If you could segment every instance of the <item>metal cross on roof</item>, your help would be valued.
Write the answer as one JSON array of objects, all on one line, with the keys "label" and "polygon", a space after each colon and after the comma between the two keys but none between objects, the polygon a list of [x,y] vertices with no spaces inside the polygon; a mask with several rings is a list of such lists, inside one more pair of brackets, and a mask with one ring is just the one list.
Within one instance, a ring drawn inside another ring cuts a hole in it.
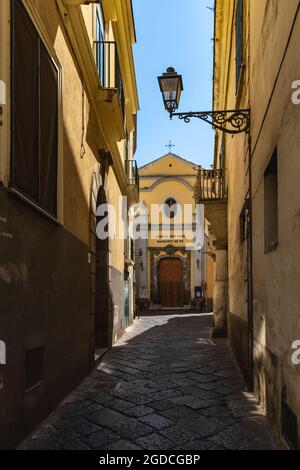
[{"label": "metal cross on roof", "polygon": [[169,153],[173,152],[172,151],[172,147],[173,148],[176,146],[171,142],[173,141],[169,141],[169,144],[165,146],[169,148]]}]

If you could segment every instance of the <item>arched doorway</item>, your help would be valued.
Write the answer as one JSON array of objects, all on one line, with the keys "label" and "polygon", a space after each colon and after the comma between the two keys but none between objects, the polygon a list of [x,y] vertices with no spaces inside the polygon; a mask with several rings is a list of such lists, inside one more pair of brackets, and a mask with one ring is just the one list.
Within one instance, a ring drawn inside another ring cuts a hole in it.
[{"label": "arched doorway", "polygon": [[167,308],[178,307],[184,307],[184,268],[182,260],[178,258],[165,258],[160,261],[159,268],[159,289],[160,305]]},{"label": "arched doorway", "polygon": [[96,233],[97,225],[101,220],[97,215],[97,208],[102,204],[107,204],[106,188],[106,177],[101,175],[101,168],[98,164],[93,173],[91,189],[90,231],[90,254],[91,276],[90,315],[90,336],[89,357],[91,368],[93,365],[96,357],[98,357],[100,350],[108,348],[112,345],[113,325],[113,316],[111,286],[110,261],[110,239],[102,240],[98,238]]},{"label": "arched doorway", "polygon": [[[107,348],[112,346],[112,330],[113,328],[111,303],[109,267],[109,238],[103,240],[96,236],[96,266],[95,289],[95,340],[96,348]],[[103,187],[99,188],[97,200],[97,207],[103,204],[107,204],[106,194]],[[104,217],[96,217],[96,225],[107,215],[105,213]]]}]

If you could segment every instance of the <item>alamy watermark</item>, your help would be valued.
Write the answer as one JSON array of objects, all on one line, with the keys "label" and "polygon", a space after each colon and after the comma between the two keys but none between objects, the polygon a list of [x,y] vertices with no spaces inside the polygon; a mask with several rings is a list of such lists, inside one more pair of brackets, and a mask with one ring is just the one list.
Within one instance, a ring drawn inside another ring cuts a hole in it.
[{"label": "alamy watermark", "polygon": [[153,204],[149,207],[143,204],[139,204],[132,206],[128,209],[128,204],[127,197],[120,197],[118,208],[110,204],[102,204],[97,207],[97,222],[96,231],[97,237],[101,240],[113,239],[125,240],[129,237],[134,240],[159,240],[164,239],[171,240],[182,240],[186,246],[186,250],[201,250],[204,245],[204,209],[202,205],[184,204],[172,204],[171,206],[167,204]]},{"label": "alamy watermark", "polygon": [[300,105],[300,80],[294,80],[292,84],[292,90],[294,90],[292,94],[292,103],[295,105]]},{"label": "alamy watermark", "polygon": [[0,340],[0,366],[2,365],[6,365],[6,346],[5,342]]},{"label": "alamy watermark", "polygon": [[294,366],[295,365],[300,365],[300,340],[295,340],[292,345],[292,350],[293,348],[294,352],[292,355],[291,360]]}]

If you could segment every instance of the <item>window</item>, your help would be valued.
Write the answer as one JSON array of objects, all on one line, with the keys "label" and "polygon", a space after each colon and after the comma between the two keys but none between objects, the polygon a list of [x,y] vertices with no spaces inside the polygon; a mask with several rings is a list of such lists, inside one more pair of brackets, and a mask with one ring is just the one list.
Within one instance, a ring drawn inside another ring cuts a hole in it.
[{"label": "window", "polygon": [[99,41],[104,41],[105,37],[105,25],[103,12],[101,2],[100,3],[96,8],[96,40]]},{"label": "window", "polygon": [[138,128],[137,114],[134,114],[133,117],[134,123],[133,140],[133,156],[135,155],[137,148],[137,126]]},{"label": "window", "polygon": [[96,59],[99,76],[101,81],[102,85],[104,85],[105,77],[104,64],[105,58],[105,54],[107,54],[107,50],[105,50],[105,24],[103,12],[101,3],[96,6],[95,36]]},{"label": "window", "polygon": [[96,65],[98,72],[100,83],[103,88],[116,88],[119,94],[119,98],[123,119],[125,116],[125,93],[122,78],[119,58],[117,45],[115,40],[105,40],[105,28],[106,24],[101,3],[103,3],[100,1],[95,10],[96,14],[94,46]]},{"label": "window", "polygon": [[25,8],[20,0],[15,0],[12,4],[12,104],[12,124],[11,186],[19,192],[53,216],[57,217],[57,203],[58,145],[58,99],[59,77],[58,70],[41,40]]},{"label": "window", "polygon": [[272,251],[277,247],[278,243],[278,185],[277,162],[277,149],[276,149],[266,170],[264,176],[264,233],[265,249],[265,253],[268,253]]},{"label": "window", "polygon": [[247,240],[248,236],[248,228],[249,210],[249,206],[250,202],[249,199],[247,199],[244,205],[240,215],[240,243],[242,244]]},{"label": "window", "polygon": [[166,216],[170,218],[170,219],[174,219],[176,215],[177,211],[177,203],[175,199],[173,198],[168,198],[165,202],[164,204],[165,208],[165,212]]},{"label": "window", "polygon": [[236,19],[236,94],[238,94],[239,87],[243,70],[244,62],[244,4],[244,0],[237,0]]},{"label": "window", "polygon": [[130,237],[126,239],[125,244],[125,254],[127,259],[132,260],[134,259],[134,240]]},{"label": "window", "polygon": [[130,156],[130,137],[127,130],[126,129],[125,136],[125,160],[128,161]]}]

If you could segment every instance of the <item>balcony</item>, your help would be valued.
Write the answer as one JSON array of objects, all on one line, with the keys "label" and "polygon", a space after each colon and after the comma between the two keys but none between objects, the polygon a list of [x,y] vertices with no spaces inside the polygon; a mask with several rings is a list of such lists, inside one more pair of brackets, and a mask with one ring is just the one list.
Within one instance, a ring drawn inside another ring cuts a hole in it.
[{"label": "balcony", "polygon": [[95,58],[100,84],[98,95],[96,99],[100,102],[101,107],[99,110],[100,114],[102,113],[104,126],[108,126],[110,131],[114,132],[114,138],[119,141],[125,138],[124,126],[125,110],[125,96],[121,72],[119,59],[116,42],[112,41],[94,41],[94,50]]},{"label": "balcony", "polygon": [[128,189],[128,202],[130,207],[133,204],[137,204],[139,201],[139,192],[140,186],[139,179],[139,175],[137,163],[135,160],[125,160],[125,172],[127,181]]},{"label": "balcony", "polygon": [[222,169],[206,170],[201,169],[198,173],[197,180],[195,187],[195,198],[199,204],[204,204],[210,202],[223,201],[227,199],[225,181],[225,173]]},{"label": "balcony", "polygon": [[217,240],[223,242],[227,242],[227,192],[225,178],[225,171],[221,169],[216,169],[208,170],[200,169],[198,173],[197,180],[194,190],[194,197],[198,205],[199,204],[203,204],[205,208],[205,216],[210,223],[214,234]]},{"label": "balcony", "polygon": [[135,160],[126,160],[125,163],[125,170],[127,178],[128,185],[137,188],[139,191],[139,175],[137,163]]}]

